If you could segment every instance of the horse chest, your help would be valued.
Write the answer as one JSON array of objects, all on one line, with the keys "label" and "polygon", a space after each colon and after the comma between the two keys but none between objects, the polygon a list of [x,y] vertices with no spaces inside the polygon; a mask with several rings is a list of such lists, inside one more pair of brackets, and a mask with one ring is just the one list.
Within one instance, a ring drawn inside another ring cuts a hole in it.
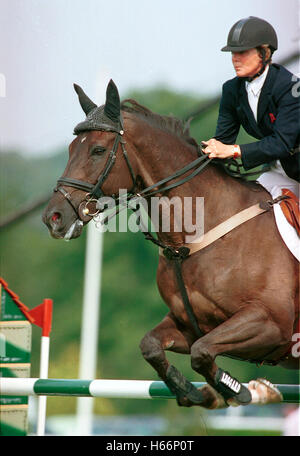
[{"label": "horse chest", "polygon": [[[199,292],[197,291],[192,292],[188,290],[188,292],[190,303],[197,320],[202,331],[207,332],[214,328],[227,319],[223,311],[212,301],[208,299]],[[179,321],[184,325],[189,326],[189,318],[185,309],[183,301],[180,295],[174,293],[170,297],[167,303],[172,313],[176,318]]]}]

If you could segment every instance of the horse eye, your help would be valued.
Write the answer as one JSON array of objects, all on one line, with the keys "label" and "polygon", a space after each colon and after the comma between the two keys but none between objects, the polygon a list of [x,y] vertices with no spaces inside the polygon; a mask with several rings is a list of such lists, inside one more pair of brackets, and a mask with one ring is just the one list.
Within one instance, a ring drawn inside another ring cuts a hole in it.
[{"label": "horse eye", "polygon": [[95,146],[97,147],[93,148],[91,154],[94,155],[99,155],[105,152],[106,149],[104,147],[100,146]]}]

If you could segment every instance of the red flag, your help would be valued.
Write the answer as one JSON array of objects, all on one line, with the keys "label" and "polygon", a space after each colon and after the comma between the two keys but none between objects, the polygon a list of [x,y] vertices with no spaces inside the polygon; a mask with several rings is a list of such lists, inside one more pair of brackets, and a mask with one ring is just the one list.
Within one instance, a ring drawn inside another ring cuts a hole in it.
[{"label": "red flag", "polygon": [[42,336],[50,337],[49,336],[51,331],[52,319],[52,313],[53,303],[52,299],[44,299],[42,304],[39,305],[27,313],[34,319],[33,323],[38,326],[42,328]]},{"label": "red flag", "polygon": [[52,319],[53,299],[44,299],[43,303],[31,310],[21,302],[17,294],[8,288],[8,285],[2,277],[0,277],[0,283],[9,294],[19,308],[26,317],[31,324],[34,324],[42,328],[42,335],[48,337],[49,337],[51,331]]}]

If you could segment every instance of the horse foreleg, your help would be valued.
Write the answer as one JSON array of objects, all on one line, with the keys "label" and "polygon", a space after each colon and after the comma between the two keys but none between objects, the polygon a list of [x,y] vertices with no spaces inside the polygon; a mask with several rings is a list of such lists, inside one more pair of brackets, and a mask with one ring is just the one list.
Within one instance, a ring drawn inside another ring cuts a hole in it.
[{"label": "horse foreleg", "polygon": [[241,310],[225,322],[214,329],[194,343],[191,348],[191,358],[192,368],[197,372],[204,376],[207,381],[215,390],[221,394],[228,403],[234,403],[245,405],[251,402],[251,395],[248,389],[228,373],[219,368],[215,362],[216,356],[224,354],[241,357],[245,360],[258,357],[262,357],[279,346],[282,342],[282,337],[280,329],[270,318],[270,317],[263,307],[252,305]]},{"label": "horse foreleg", "polygon": [[176,397],[178,405],[184,406],[201,405],[210,407],[215,400],[215,396],[210,389],[199,390],[190,382],[173,366],[168,361],[165,354],[165,350],[173,351],[178,353],[189,354],[192,341],[188,341],[188,334],[186,336],[169,313],[157,326],[145,335],[140,344],[140,348],[145,359],[156,371],[161,379],[165,382],[171,391]]}]

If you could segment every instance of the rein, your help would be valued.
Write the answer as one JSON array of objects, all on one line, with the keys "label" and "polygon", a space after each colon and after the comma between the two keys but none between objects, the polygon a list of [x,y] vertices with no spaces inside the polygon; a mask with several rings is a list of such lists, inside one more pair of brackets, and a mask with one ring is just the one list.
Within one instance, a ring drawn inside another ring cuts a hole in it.
[{"label": "rein", "polygon": [[[144,196],[146,197],[170,190],[187,182],[201,172],[208,164],[211,160],[206,155],[202,155],[184,167],[177,171],[172,175],[167,177],[156,183],[146,188],[139,192],[138,196]],[[201,165],[186,177],[174,183],[164,187],[154,190],[154,189],[171,181],[172,180],[177,178],[184,174],[188,171],[196,167],[199,163]]]}]

